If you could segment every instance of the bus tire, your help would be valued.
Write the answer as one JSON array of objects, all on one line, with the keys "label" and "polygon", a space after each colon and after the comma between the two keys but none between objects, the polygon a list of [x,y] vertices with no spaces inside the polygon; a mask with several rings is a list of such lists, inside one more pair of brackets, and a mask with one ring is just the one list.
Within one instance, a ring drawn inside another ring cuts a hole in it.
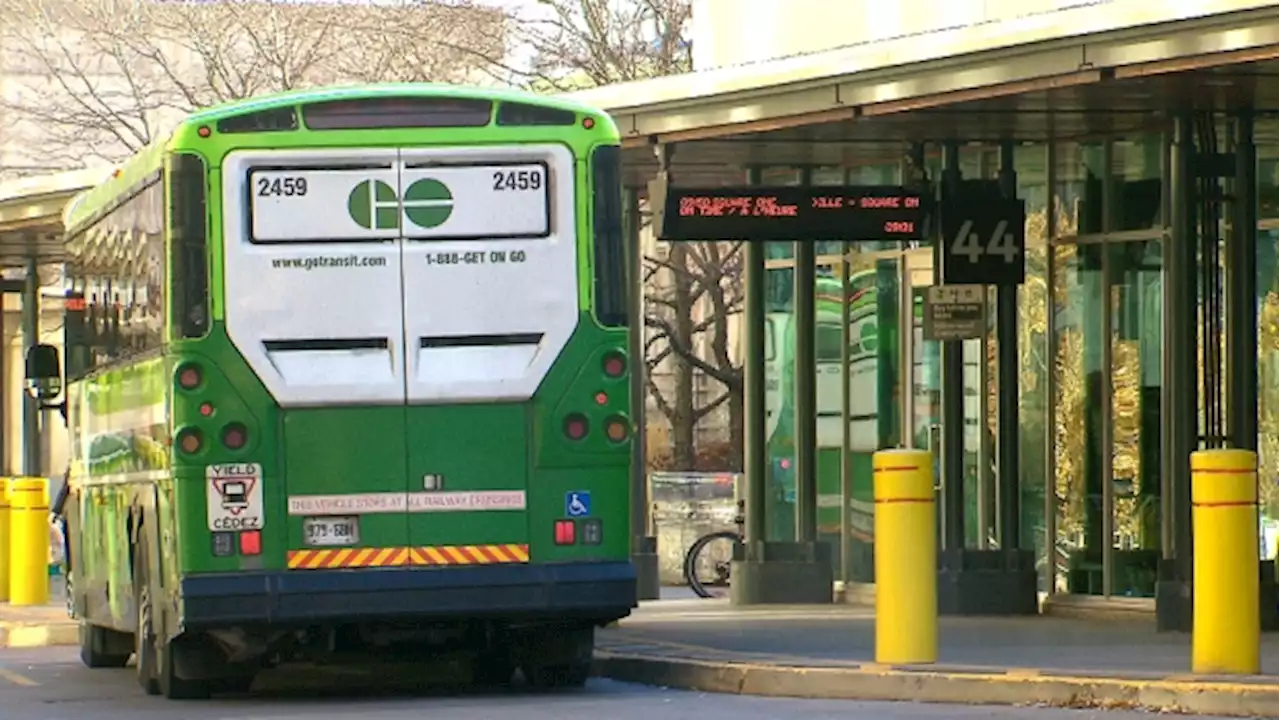
[{"label": "bus tire", "polygon": [[479,653],[474,659],[473,670],[473,684],[483,688],[494,688],[503,687],[511,683],[515,670],[515,666],[508,653],[490,652]]},{"label": "bus tire", "polygon": [[154,607],[149,579],[149,555],[145,544],[139,542],[134,558],[134,581],[135,603],[138,614],[137,650],[138,658],[138,679],[144,690],[149,694],[176,700],[209,698],[212,686],[207,681],[182,678],[176,675],[174,653],[178,649],[172,641],[165,640],[156,632]]},{"label": "bus tire", "polygon": [[175,653],[181,650],[181,646],[172,641],[160,641],[157,648],[157,665],[160,694],[170,700],[184,700],[207,699],[212,695],[212,682],[206,679],[193,679],[179,677],[176,673]]},{"label": "bus tire", "polygon": [[577,688],[584,686],[590,676],[594,646],[594,626],[562,629],[551,637],[544,638],[540,653],[522,664],[521,670],[528,685],[533,689],[546,690]]},{"label": "bus tire", "polygon": [[80,651],[80,657],[84,665],[89,668],[121,668],[126,665],[134,650],[129,634],[91,624],[81,618],[78,628]]},{"label": "bus tire", "polygon": [[148,584],[148,573],[145,567],[147,558],[140,546],[135,552],[133,564],[133,582],[134,604],[137,622],[135,634],[136,675],[139,684],[147,695],[158,695],[160,691],[156,673],[157,663],[150,596],[150,590]]}]

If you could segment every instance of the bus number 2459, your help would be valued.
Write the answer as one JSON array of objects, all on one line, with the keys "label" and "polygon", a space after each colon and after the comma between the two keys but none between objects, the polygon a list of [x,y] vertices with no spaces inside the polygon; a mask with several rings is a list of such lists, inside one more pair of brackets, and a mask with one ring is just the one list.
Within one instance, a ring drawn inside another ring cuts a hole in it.
[{"label": "bus number 2459", "polygon": [[280,196],[291,197],[295,196],[299,197],[308,195],[308,180],[304,177],[264,178],[257,178],[257,195],[261,197]]}]

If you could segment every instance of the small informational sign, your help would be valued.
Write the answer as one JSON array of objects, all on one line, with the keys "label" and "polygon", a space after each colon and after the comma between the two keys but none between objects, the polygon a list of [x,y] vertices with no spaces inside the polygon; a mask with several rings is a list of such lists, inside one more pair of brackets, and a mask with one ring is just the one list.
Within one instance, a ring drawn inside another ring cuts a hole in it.
[{"label": "small informational sign", "polygon": [[546,163],[528,163],[410,167],[399,171],[391,168],[345,169],[254,169],[248,176],[252,236],[253,242],[360,241],[404,238],[422,240],[520,239],[547,237],[550,233],[550,176]]},{"label": "small informational sign", "polygon": [[458,491],[358,493],[326,495],[290,495],[287,502],[288,515],[296,516],[347,515],[352,514],[362,515],[412,512],[489,511],[526,510],[526,493],[522,490],[482,490],[478,491]]},{"label": "small informational sign", "polygon": [[971,190],[967,195],[944,201],[941,207],[943,281],[948,284],[964,285],[977,284],[1017,286],[1025,280],[1025,201],[982,194]]},{"label": "small informational sign", "polygon": [[209,531],[221,532],[263,529],[265,522],[261,466],[256,463],[209,464],[206,469],[207,520]]},{"label": "small informational sign", "polygon": [[984,285],[942,285],[929,287],[926,293],[925,311],[923,321],[923,332],[925,339],[936,341],[955,341],[981,338],[986,330],[986,290]]},{"label": "small informational sign", "polygon": [[584,517],[591,514],[591,495],[589,491],[571,491],[566,493],[565,498],[565,509],[564,514],[568,517]]}]

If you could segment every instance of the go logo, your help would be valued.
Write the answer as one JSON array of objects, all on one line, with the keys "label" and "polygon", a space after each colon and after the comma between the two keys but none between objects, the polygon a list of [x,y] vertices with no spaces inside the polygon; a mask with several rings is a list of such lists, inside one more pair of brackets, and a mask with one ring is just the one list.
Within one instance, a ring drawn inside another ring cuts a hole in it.
[{"label": "go logo", "polygon": [[370,230],[393,230],[401,227],[401,215],[414,225],[424,229],[432,229],[443,225],[451,216],[454,205],[453,195],[445,184],[433,178],[423,178],[412,183],[406,188],[403,200],[398,197],[395,188],[382,180],[368,180],[358,183],[352,190],[348,199],[349,215],[358,226]]}]

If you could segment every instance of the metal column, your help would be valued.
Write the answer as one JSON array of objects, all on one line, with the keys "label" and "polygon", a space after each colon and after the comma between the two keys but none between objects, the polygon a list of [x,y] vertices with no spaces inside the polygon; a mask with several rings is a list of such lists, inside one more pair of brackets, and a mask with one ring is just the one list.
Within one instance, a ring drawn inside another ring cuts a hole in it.
[{"label": "metal column", "polygon": [[[39,402],[28,394],[23,393],[22,454],[21,473],[27,476],[41,476],[40,460],[41,456],[40,417]],[[34,346],[39,343],[39,281],[36,260],[32,258],[27,261],[21,305],[21,329],[23,337],[24,356]]]},{"label": "metal column", "polygon": [[[765,377],[765,291],[766,277],[764,244],[759,242],[746,242],[743,247],[744,259],[744,332],[745,356],[743,365],[744,419],[744,471],[747,488],[746,505],[745,541],[749,548],[763,544],[767,538],[766,532],[767,502],[766,474],[767,470]],[[760,181],[760,168],[750,168],[747,173],[748,184],[757,185]]]},{"label": "metal column", "polygon": [[1232,193],[1232,229],[1225,252],[1226,282],[1225,297],[1227,377],[1226,400],[1228,417],[1227,433],[1232,447],[1256,450],[1258,437],[1257,414],[1258,405],[1257,350],[1258,343],[1256,245],[1257,241],[1256,152],[1253,136],[1254,123],[1251,111],[1242,111],[1235,119],[1235,172]]},{"label": "metal column", "polygon": [[[965,542],[964,523],[964,375],[963,342],[944,342],[940,344],[941,394],[943,508],[942,547],[946,550],[963,551]],[[961,179],[958,142],[951,140],[943,143],[943,167],[941,181],[943,197],[958,190]],[[941,285],[944,279],[941,275],[943,266],[942,250],[946,239],[942,238],[935,245],[935,282]]]},{"label": "metal column", "polygon": [[[1021,549],[1020,514],[1018,383],[1019,375],[1017,286],[997,286],[996,291],[997,378],[997,472],[998,536],[1001,550],[1008,551]],[[1001,192],[1006,198],[1015,198],[1017,194],[1017,179],[1014,160],[1015,146],[1012,141],[1003,141],[1000,148],[1000,168],[998,176]]]},{"label": "metal column", "polygon": [[[795,399],[794,437],[796,458],[796,542],[815,542],[817,536],[816,369],[815,344],[816,307],[815,303],[816,269],[815,243],[813,238],[798,238],[793,242],[795,262],[794,281],[795,366],[793,371]],[[811,185],[811,169],[805,168],[802,177],[802,185]]]},{"label": "metal column", "polygon": [[841,243],[841,260],[839,264],[841,296],[841,346],[842,350],[840,371],[841,411],[840,481],[841,485],[841,531],[840,552],[841,564],[840,579],[848,592],[848,583],[852,582],[852,532],[851,503],[853,492],[853,475],[850,450],[851,440],[850,416],[851,412],[850,392],[851,388],[851,378],[849,358],[851,313],[849,297],[851,243],[847,241]]},{"label": "metal column", "polygon": [[[1048,360],[1048,370],[1044,375],[1044,385],[1046,429],[1043,439],[1045,470],[1043,494],[1044,534],[1043,544],[1045,555],[1043,587],[1051,596],[1057,593],[1057,504],[1056,481],[1057,472],[1056,453],[1057,382],[1056,361],[1058,350],[1055,293],[1057,284],[1055,250],[1058,204],[1051,193],[1046,209],[1047,243],[1046,253],[1047,303],[1045,334],[1045,356]],[[1046,187],[1056,188],[1056,160],[1055,143],[1048,142],[1045,149]]]},{"label": "metal column", "polygon": [[632,441],[631,476],[631,509],[632,559],[637,572],[637,597],[642,600],[657,599],[660,593],[656,540],[652,532],[647,469],[647,365],[645,361],[645,330],[643,301],[642,250],[640,239],[640,219],[638,189],[626,188],[623,192],[623,233],[629,248],[626,252],[630,335],[628,354],[630,358],[630,393],[634,410],[633,420],[635,431]]},{"label": "metal column", "polygon": [[[1169,497],[1167,522],[1171,542],[1164,549],[1166,558],[1157,588],[1157,627],[1161,630],[1190,631],[1191,615],[1190,589],[1192,540],[1189,455],[1197,443],[1197,373],[1195,352],[1166,351],[1162,358],[1162,465],[1168,480]],[[1188,349],[1196,347],[1196,304],[1197,292],[1196,253],[1195,180],[1193,169],[1195,150],[1191,116],[1184,114],[1175,117],[1170,157],[1170,234],[1163,247],[1164,287],[1163,345],[1167,349],[1177,348]]]}]

